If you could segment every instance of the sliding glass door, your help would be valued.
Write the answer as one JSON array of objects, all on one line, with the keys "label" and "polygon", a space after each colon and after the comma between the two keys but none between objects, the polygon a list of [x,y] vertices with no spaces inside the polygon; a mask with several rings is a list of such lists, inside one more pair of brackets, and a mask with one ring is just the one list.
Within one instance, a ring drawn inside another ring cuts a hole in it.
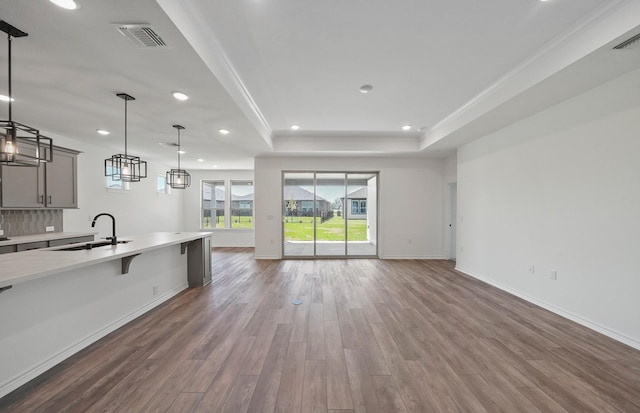
[{"label": "sliding glass door", "polygon": [[377,195],[378,191],[377,172],[367,173],[337,172],[292,172],[283,172],[283,257],[366,257],[377,256],[377,224],[378,220]]}]

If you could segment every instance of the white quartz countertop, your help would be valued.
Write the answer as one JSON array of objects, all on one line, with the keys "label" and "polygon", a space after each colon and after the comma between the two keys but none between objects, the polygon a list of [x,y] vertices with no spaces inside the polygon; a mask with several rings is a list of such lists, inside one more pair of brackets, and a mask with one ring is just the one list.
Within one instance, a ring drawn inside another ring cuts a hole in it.
[{"label": "white quartz countertop", "polygon": [[38,234],[34,235],[22,236],[9,237],[9,239],[4,241],[0,241],[0,246],[12,245],[36,242],[79,237],[95,235],[98,233],[94,232],[49,232],[51,233]]},{"label": "white quartz countertop", "polygon": [[88,250],[70,251],[56,251],[62,248],[67,248],[74,245],[82,245],[87,243],[73,244],[57,247],[4,254],[0,255],[0,288],[52,275],[59,273],[129,256],[139,254],[148,251],[211,236],[209,232],[160,232],[134,236],[123,236],[119,241],[131,241],[125,244],[111,245]]}]

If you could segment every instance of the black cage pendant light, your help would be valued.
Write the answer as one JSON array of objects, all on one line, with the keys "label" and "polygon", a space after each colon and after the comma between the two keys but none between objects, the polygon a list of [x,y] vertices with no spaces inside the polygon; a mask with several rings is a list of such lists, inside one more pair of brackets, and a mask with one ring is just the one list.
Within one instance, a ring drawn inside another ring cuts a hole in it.
[{"label": "black cage pendant light", "polygon": [[127,145],[127,105],[129,100],[135,100],[135,98],[125,93],[119,93],[116,95],[125,101],[125,117],[124,140],[124,154],[116,154],[109,158],[105,159],[105,176],[111,177],[113,181],[134,182],[139,182],[143,178],[147,178],[147,161],[142,161],[139,157],[128,154]]},{"label": "black cage pendant light", "polygon": [[29,126],[13,121],[12,114],[13,97],[12,90],[12,55],[11,50],[12,38],[26,37],[28,34],[13,26],[4,21],[0,21],[0,29],[7,34],[8,44],[8,120],[0,120],[0,165],[38,167],[41,162],[52,162],[52,155],[53,143],[52,139],[40,134],[39,130]]},{"label": "black cage pendant light", "polygon": [[180,125],[173,125],[173,127],[177,129],[178,133],[178,139],[177,143],[178,147],[178,165],[177,169],[172,169],[166,173],[166,181],[169,186],[174,189],[185,189],[190,186],[191,182],[191,176],[186,170],[182,169],[181,170],[180,159],[181,154],[180,133],[181,130],[186,129]]}]

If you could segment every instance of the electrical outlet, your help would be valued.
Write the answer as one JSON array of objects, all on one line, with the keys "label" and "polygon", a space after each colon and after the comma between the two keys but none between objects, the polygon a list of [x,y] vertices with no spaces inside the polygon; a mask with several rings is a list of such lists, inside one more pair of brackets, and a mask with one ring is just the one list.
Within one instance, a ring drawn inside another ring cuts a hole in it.
[{"label": "electrical outlet", "polygon": [[3,230],[0,230],[0,236],[3,236],[4,232]]},{"label": "electrical outlet", "polygon": [[45,232],[52,232],[56,229],[55,228],[54,226],[47,226],[45,230],[47,231]]},{"label": "electrical outlet", "polygon": [[534,274],[535,272],[535,266],[534,264],[530,264],[529,267],[529,272],[530,274]]},{"label": "electrical outlet", "polygon": [[549,274],[549,279],[553,280],[557,280],[557,270],[551,270]]}]

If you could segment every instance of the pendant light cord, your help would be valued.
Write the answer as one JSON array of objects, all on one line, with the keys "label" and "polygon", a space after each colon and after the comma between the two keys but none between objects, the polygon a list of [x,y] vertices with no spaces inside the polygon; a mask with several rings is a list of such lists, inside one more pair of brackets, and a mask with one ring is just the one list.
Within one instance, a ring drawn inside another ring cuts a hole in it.
[{"label": "pendant light cord", "polygon": [[180,141],[180,130],[178,127],[178,170],[180,170],[180,160],[181,156],[180,152],[181,148]]},{"label": "pendant light cord", "polygon": [[7,35],[8,41],[8,94],[9,99],[8,110],[9,122],[12,123],[12,46],[12,38],[10,34]]},{"label": "pendant light cord", "polygon": [[128,112],[127,107],[128,103],[128,99],[125,98],[125,126],[124,130],[125,150],[125,157],[128,155],[127,150],[127,114]]}]

